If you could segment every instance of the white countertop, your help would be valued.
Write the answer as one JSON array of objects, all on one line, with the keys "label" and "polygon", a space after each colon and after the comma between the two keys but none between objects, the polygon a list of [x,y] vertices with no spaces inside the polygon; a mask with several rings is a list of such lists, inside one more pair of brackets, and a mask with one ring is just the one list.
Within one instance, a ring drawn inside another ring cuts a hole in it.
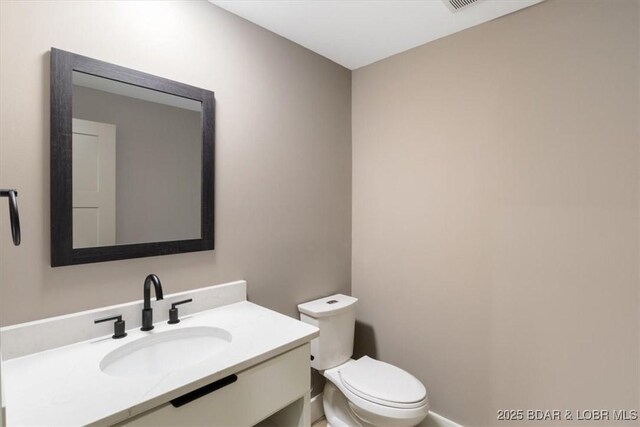
[{"label": "white countertop", "polygon": [[[318,335],[317,328],[249,302],[244,301],[183,317],[178,325],[170,325],[165,322],[155,322],[155,329],[149,332],[142,332],[138,328],[129,330],[126,338],[116,340],[107,336],[32,354],[3,362],[3,378],[8,427],[33,425],[44,426],[68,426],[94,424],[107,425],[119,422],[165,403],[177,397],[231,374],[236,373],[310,341]],[[111,376],[101,371],[99,365],[102,358],[114,349],[147,335],[192,326],[213,326],[225,329],[232,334],[232,343],[222,351],[198,364],[166,374],[149,377],[127,378]]]}]

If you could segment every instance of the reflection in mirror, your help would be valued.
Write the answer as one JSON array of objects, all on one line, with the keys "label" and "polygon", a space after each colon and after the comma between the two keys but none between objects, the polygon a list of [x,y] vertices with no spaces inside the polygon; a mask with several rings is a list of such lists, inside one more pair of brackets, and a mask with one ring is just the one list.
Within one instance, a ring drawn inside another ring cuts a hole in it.
[{"label": "reflection in mirror", "polygon": [[202,107],[201,102],[79,72],[73,70],[72,123],[72,192],[73,248],[81,248],[201,238],[202,129],[201,122]]}]

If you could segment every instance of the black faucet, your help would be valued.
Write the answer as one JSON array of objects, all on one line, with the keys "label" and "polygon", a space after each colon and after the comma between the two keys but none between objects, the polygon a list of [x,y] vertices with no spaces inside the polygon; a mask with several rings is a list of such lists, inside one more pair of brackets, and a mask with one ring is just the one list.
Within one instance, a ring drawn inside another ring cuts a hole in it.
[{"label": "black faucet", "polygon": [[154,328],[153,323],[153,312],[151,308],[150,295],[150,286],[152,282],[155,290],[156,300],[163,300],[163,295],[162,286],[159,278],[154,274],[149,274],[146,278],[144,282],[144,306],[142,312],[142,324],[141,331],[149,331]]}]

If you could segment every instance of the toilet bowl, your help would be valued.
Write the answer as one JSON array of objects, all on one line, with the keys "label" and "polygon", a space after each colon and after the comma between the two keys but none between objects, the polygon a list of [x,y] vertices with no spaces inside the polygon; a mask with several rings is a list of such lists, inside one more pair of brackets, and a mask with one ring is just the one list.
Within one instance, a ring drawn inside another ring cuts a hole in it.
[{"label": "toilet bowl", "polygon": [[392,365],[365,356],[358,360],[350,360],[344,364],[324,371],[323,375],[327,380],[323,393],[323,406],[326,418],[331,427],[370,427],[375,426],[398,427],[410,427],[419,424],[429,412],[429,404],[425,388],[420,381],[405,371]]},{"label": "toilet bowl", "polygon": [[302,321],[317,326],[320,330],[319,337],[311,341],[311,367],[318,370],[327,380],[323,393],[323,406],[328,423],[332,427],[410,427],[418,424],[428,415],[429,407],[426,389],[419,380],[407,372],[393,365],[365,356],[357,360],[352,360],[356,298],[339,294],[298,305]]}]

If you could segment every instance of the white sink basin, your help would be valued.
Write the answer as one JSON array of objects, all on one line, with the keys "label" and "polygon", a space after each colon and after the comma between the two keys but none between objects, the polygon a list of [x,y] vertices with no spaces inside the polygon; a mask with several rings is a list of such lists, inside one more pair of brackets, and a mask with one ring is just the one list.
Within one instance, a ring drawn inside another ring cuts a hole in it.
[{"label": "white sink basin", "polygon": [[201,327],[190,327],[163,332],[154,333],[124,345],[107,354],[100,362],[100,369],[105,373],[113,376],[126,377],[134,377],[153,376],[167,373],[196,364],[208,358],[221,351],[231,343],[232,337],[228,331],[220,328],[203,326]]}]

